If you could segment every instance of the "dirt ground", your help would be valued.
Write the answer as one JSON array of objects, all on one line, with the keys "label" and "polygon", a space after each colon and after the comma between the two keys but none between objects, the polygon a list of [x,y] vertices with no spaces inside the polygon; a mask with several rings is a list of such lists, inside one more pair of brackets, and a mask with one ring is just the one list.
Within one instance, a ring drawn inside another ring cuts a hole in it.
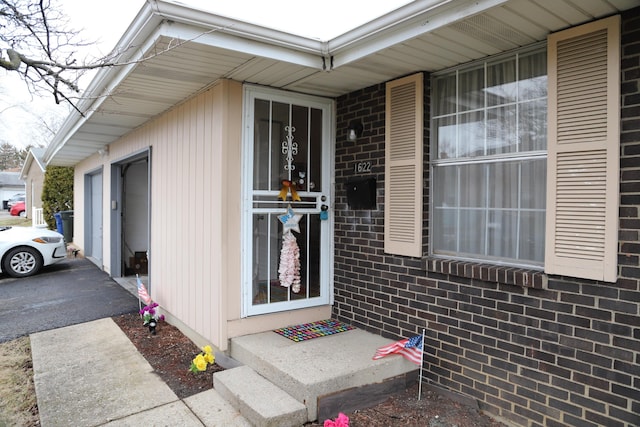
[{"label": "dirt ground", "polygon": [[[223,368],[216,365],[210,366],[205,373],[194,374],[188,371],[191,360],[201,351],[176,328],[164,322],[160,323],[156,335],[151,335],[137,314],[128,314],[112,318],[120,327],[160,376],[181,399],[212,388],[212,373]],[[505,425],[474,409],[432,392],[423,390],[421,401],[417,401],[418,385],[404,392],[390,396],[388,400],[373,407],[346,414],[350,419],[350,427],[414,426],[428,427],[501,427]],[[308,424],[307,427],[319,426],[322,424]]]},{"label": "dirt ground", "polygon": [[23,337],[11,341],[0,343],[0,427],[10,426],[23,427],[40,426],[38,409],[35,394],[35,387],[33,381],[33,372],[30,342],[29,337]]}]

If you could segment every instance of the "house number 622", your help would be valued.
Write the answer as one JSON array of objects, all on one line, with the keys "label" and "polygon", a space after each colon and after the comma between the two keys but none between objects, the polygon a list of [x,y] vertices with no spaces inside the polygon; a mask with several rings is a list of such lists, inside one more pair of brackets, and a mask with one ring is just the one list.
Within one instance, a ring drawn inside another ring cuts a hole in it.
[{"label": "house number 622", "polygon": [[370,173],[371,171],[372,166],[371,162],[367,161],[369,162],[360,162],[356,163],[354,172],[357,173]]}]

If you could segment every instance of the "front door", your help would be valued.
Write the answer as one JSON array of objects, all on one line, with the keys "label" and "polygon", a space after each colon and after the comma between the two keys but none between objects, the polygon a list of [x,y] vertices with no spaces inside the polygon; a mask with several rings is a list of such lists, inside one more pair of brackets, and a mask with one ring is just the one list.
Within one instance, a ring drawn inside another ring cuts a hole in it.
[{"label": "front door", "polygon": [[248,316],[329,304],[332,278],[332,214],[331,210],[332,190],[332,129],[333,101],[248,86],[245,93],[246,122],[245,127],[245,198],[243,275],[244,316]]}]

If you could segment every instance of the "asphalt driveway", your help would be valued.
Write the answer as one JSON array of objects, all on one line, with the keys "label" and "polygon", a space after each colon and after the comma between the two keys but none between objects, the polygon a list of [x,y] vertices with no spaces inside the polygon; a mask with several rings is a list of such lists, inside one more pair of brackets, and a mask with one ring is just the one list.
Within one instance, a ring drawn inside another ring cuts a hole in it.
[{"label": "asphalt driveway", "polygon": [[0,343],[36,332],[53,329],[130,312],[138,311],[138,300],[92,263],[84,258],[69,258],[43,269],[40,274],[27,278],[15,279],[0,273]]}]

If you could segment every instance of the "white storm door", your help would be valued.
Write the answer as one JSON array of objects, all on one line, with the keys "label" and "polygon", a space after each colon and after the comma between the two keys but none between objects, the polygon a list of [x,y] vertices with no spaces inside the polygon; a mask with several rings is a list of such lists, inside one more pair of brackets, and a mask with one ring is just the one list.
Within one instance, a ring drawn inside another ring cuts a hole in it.
[{"label": "white storm door", "polygon": [[244,157],[245,161],[243,237],[243,316],[257,315],[329,304],[331,300],[332,268],[332,233],[333,229],[332,204],[333,101],[321,98],[305,96],[248,86],[245,90]]}]

